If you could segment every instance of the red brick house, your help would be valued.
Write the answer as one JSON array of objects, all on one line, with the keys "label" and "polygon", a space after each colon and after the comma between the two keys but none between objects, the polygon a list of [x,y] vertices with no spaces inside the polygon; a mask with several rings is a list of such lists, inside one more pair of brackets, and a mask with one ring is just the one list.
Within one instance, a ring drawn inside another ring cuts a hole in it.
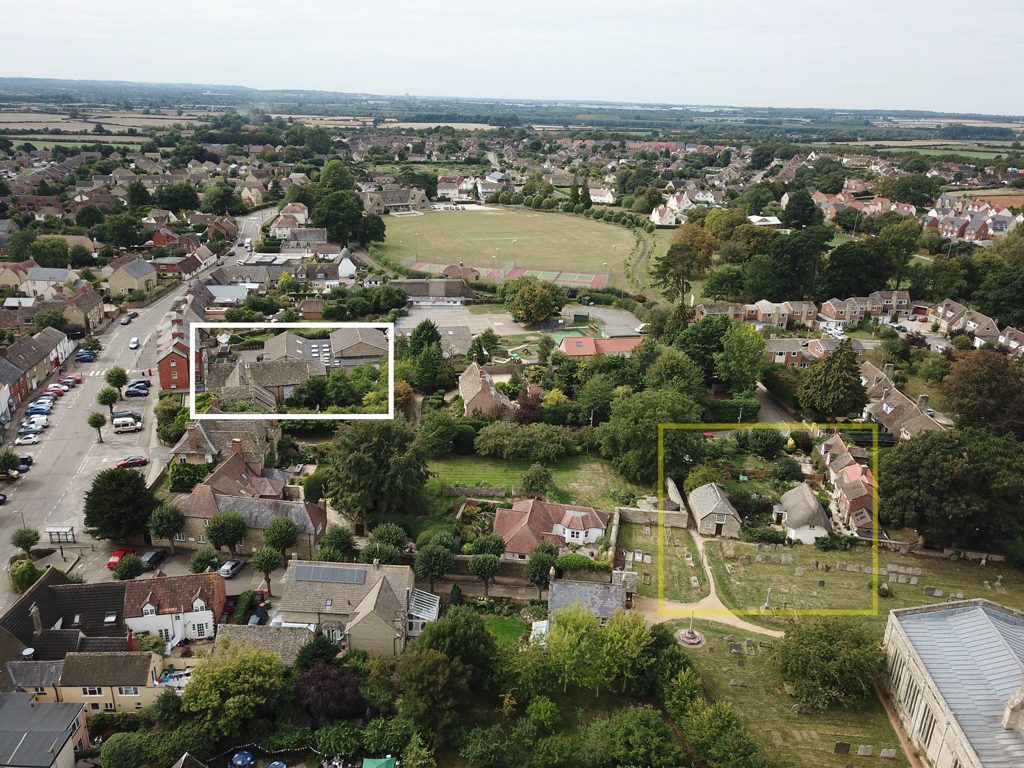
[{"label": "red brick house", "polygon": [[[186,339],[175,339],[160,355],[157,362],[160,388],[164,390],[178,391],[189,390],[189,347]],[[200,352],[196,349],[195,356],[196,369],[200,370],[201,363]]]}]

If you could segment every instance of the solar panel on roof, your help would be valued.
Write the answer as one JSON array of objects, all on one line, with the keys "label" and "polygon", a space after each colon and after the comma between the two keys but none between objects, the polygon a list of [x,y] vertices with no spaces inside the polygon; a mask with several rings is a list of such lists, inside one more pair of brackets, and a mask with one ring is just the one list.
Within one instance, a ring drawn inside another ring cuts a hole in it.
[{"label": "solar panel on roof", "polygon": [[295,567],[295,574],[296,580],[301,581],[327,583],[358,584],[365,584],[366,570],[359,568],[340,568],[328,566],[315,566],[307,564],[300,564]]}]

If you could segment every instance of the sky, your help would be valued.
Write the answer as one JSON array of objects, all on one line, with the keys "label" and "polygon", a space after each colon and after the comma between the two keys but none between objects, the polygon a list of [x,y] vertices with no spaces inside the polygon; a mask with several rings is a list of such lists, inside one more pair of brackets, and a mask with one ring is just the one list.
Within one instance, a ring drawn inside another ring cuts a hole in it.
[{"label": "sky", "polygon": [[906,109],[1024,115],[1024,91],[1013,83],[1024,67],[1024,48],[1019,39],[1024,13],[1022,0],[986,0],[983,10],[959,0],[769,0],[395,0],[357,4],[344,0],[178,0],[158,3],[151,0],[0,0],[0,16],[7,31],[0,47],[0,76],[227,84],[269,89],[309,89],[382,94],[793,107]]}]

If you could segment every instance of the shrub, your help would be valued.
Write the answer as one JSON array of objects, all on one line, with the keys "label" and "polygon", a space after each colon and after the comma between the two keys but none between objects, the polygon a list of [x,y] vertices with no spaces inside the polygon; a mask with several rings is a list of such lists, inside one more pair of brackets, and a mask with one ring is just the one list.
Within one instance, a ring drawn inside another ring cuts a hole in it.
[{"label": "shrub", "polygon": [[42,571],[36,568],[32,562],[27,560],[18,560],[10,565],[9,573],[12,589],[16,592],[21,593],[28,589],[31,585],[35,583],[42,574]]},{"label": "shrub", "polygon": [[241,625],[247,624],[252,606],[254,596],[252,590],[246,590],[239,595],[234,611],[232,612],[230,620],[232,624]]},{"label": "shrub", "polygon": [[803,474],[801,466],[797,461],[787,456],[782,456],[777,459],[772,471],[772,475],[774,479],[782,482],[791,481],[803,481]]},{"label": "shrub", "polygon": [[744,539],[751,541],[780,544],[786,543],[786,535],[784,531],[764,526],[758,526],[744,526],[741,530]]},{"label": "shrub", "polygon": [[719,468],[706,464],[701,464],[690,470],[684,481],[683,488],[684,492],[688,494],[696,488],[709,483],[723,483],[725,479],[724,474]]},{"label": "shrub", "polygon": [[363,739],[362,729],[356,724],[349,722],[337,722],[325,726],[317,730],[315,735],[317,748],[320,752],[329,755],[353,756],[362,749]]},{"label": "shrub", "polygon": [[172,463],[169,471],[170,487],[172,491],[190,492],[198,483],[202,481],[211,470],[213,466],[212,464],[202,464]]},{"label": "shrub", "polygon": [[568,553],[558,557],[555,564],[557,569],[561,571],[589,571],[606,570],[605,566],[584,555],[573,553]]},{"label": "shrub", "polygon": [[372,720],[363,730],[363,745],[367,753],[376,754],[400,754],[415,732],[415,725],[412,720],[401,717],[388,718],[383,717]]},{"label": "shrub", "polygon": [[786,441],[785,437],[779,430],[771,428],[759,428],[748,430],[740,430],[735,435],[735,440],[740,447],[767,460],[774,458],[782,448]]},{"label": "shrub", "polygon": [[494,422],[481,430],[477,436],[474,444],[477,451],[481,455],[506,459],[520,458],[542,463],[551,462],[574,453],[576,448],[572,433],[568,428],[539,423],[521,425],[508,422]]},{"label": "shrub", "polygon": [[849,537],[834,533],[830,533],[826,536],[817,538],[815,541],[816,548],[822,551],[845,551],[851,548],[852,543]]}]

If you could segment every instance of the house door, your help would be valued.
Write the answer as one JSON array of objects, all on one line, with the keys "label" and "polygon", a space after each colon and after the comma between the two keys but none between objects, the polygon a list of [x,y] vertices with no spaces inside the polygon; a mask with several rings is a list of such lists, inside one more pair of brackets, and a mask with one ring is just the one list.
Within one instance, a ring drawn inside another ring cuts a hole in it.
[{"label": "house door", "polygon": [[720,523],[718,523],[715,527],[715,536],[721,536],[723,531],[724,525]]}]

